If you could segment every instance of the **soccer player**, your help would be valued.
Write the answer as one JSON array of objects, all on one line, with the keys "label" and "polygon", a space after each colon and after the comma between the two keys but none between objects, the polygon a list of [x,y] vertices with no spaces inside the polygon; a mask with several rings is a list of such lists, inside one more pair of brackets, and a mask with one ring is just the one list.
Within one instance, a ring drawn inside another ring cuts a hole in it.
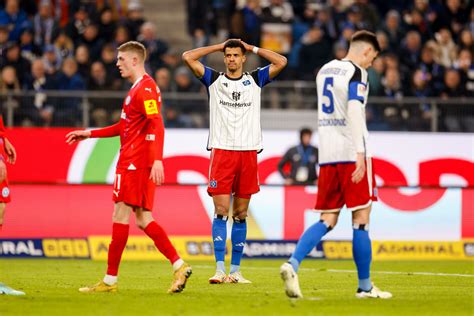
[{"label": "soccer player", "polygon": [[372,202],[376,201],[375,190],[375,181],[370,152],[368,148],[368,132],[365,120],[365,107],[368,95],[367,69],[381,51],[375,35],[367,31],[360,31],[353,34],[347,56],[341,60],[333,60],[323,66],[318,73],[316,80],[318,100],[320,171],[318,186],[318,194],[315,209],[321,213],[320,221],[310,227],[303,233],[291,258],[281,266],[280,274],[285,284],[286,294],[290,297],[302,297],[297,274],[299,266],[303,259],[320,241],[323,236],[336,226],[341,208],[345,205],[352,214],[353,230],[353,257],[357,267],[359,284],[356,297],[361,298],[391,298],[391,294],[380,290],[370,282],[370,266],[372,257],[369,233],[369,218]]},{"label": "soccer player", "polygon": [[[6,205],[7,202],[8,204],[11,200],[10,193],[8,182],[7,175],[6,161],[13,165],[15,163],[17,155],[14,147],[6,137],[6,132],[3,121],[3,119],[0,115],[0,193],[1,191],[0,200],[0,234],[2,229]],[[11,295],[25,295],[25,293],[21,291],[16,290],[0,282],[0,294]]]},{"label": "soccer player", "polygon": [[120,136],[121,143],[120,154],[116,170],[113,192],[113,199],[115,203],[113,218],[112,240],[109,247],[107,273],[102,281],[92,286],[81,288],[80,292],[117,292],[117,280],[118,270],[122,255],[128,239],[130,213],[134,212],[137,224],[154,242],[159,251],[171,262],[174,272],[173,281],[168,293],[182,292],[188,279],[192,272],[191,267],[182,260],[171,243],[162,227],[155,222],[151,212],[153,207],[155,186],[164,183],[164,171],[162,162],[164,137],[164,127],[161,115],[161,98],[160,91],[153,79],[145,72],[144,63],[146,56],[145,47],[140,43],[131,41],[123,44],[118,48],[117,66],[123,78],[128,79],[133,85],[124,101],[120,121],[114,125],[100,129],[92,130],[76,130],[66,135],[66,142],[70,144],[89,138]]},{"label": "soccer player", "polygon": [[[212,235],[217,268],[215,275],[209,279],[210,284],[231,283],[252,283],[243,277],[240,271],[240,264],[247,233],[246,218],[251,196],[259,191],[259,185],[257,171],[257,152],[262,150],[262,138],[260,122],[261,89],[273,79],[286,65],[287,61],[285,57],[269,50],[256,47],[237,39],[232,39],[223,43],[195,49],[183,53],[183,59],[196,76],[207,88],[209,96],[210,114],[210,131],[207,147],[211,152],[208,192],[213,199],[215,211],[212,227]],[[230,273],[227,277],[224,262],[227,234],[227,222],[231,200],[233,194],[233,222],[231,234],[232,252]],[[198,59],[215,52],[224,52],[225,73],[219,72],[202,64]],[[271,65],[249,72],[242,72],[247,52],[252,52],[269,61]]]}]

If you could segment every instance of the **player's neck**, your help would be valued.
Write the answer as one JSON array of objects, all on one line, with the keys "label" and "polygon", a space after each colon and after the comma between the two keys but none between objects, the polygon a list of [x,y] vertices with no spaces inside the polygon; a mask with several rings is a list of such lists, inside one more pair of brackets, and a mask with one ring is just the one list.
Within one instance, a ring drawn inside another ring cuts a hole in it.
[{"label": "player's neck", "polygon": [[129,81],[133,84],[139,79],[143,77],[146,73],[147,72],[143,69],[140,69],[135,72],[129,77]]},{"label": "player's neck", "polygon": [[346,55],[347,56],[342,59],[347,60],[348,60],[352,62],[357,65],[357,66],[362,67],[362,62],[358,55],[354,53],[350,52]]},{"label": "player's neck", "polygon": [[242,69],[237,70],[233,72],[227,69],[226,74],[226,76],[232,79],[237,79],[241,77],[242,77],[243,71]]}]

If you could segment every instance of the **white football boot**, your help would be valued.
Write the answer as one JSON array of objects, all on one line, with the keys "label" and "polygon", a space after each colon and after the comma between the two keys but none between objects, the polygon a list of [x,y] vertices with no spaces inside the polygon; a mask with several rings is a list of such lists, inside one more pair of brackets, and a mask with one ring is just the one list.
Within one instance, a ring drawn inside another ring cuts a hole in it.
[{"label": "white football boot", "polygon": [[388,299],[392,298],[392,294],[389,292],[382,291],[378,288],[372,283],[372,287],[370,291],[363,291],[360,289],[357,290],[356,297],[361,299],[366,298],[375,298]]},{"label": "white football boot", "polygon": [[286,263],[282,264],[280,268],[280,273],[281,277],[285,284],[285,291],[287,296],[291,298],[302,298],[303,296],[300,289],[297,273],[293,269],[292,265],[286,262]]}]

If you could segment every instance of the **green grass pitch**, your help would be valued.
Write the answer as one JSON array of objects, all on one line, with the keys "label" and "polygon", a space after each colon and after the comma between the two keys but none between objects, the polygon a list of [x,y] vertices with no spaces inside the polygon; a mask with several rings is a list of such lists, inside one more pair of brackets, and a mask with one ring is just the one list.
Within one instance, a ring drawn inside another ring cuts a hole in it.
[{"label": "green grass pitch", "polygon": [[[0,281],[28,293],[23,297],[0,296],[0,315],[197,315],[260,315],[394,315],[398,316],[417,315],[474,315],[474,270],[472,261],[456,261],[452,262],[426,261],[374,262],[372,279],[381,288],[394,294],[393,300],[357,300],[354,295],[357,286],[356,275],[353,271],[355,265],[350,261],[305,260],[299,274],[301,287],[305,298],[301,300],[290,300],[285,296],[278,269],[283,260],[244,260],[242,266],[243,274],[254,283],[249,285],[228,284],[218,285],[208,285],[207,280],[214,272],[213,262],[192,262],[193,274],[184,292],[180,294],[170,295],[166,293],[171,279],[171,266],[165,262],[145,262],[127,261],[122,263],[118,293],[101,293],[85,294],[77,292],[79,287],[97,282],[103,275],[107,263],[84,260],[32,260],[2,259],[0,263]],[[433,275],[441,272],[448,275]]]}]

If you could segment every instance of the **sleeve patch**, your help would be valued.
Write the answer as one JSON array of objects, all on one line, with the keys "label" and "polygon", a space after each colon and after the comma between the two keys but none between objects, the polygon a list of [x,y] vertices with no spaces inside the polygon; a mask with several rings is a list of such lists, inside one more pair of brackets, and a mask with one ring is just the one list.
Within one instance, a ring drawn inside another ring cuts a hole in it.
[{"label": "sleeve patch", "polygon": [[145,111],[147,115],[159,114],[156,100],[152,99],[149,100],[146,100],[144,101]]},{"label": "sleeve patch", "polygon": [[367,90],[366,84],[365,84],[361,82],[351,82],[349,85],[349,100],[357,100],[363,102],[365,101]]}]

